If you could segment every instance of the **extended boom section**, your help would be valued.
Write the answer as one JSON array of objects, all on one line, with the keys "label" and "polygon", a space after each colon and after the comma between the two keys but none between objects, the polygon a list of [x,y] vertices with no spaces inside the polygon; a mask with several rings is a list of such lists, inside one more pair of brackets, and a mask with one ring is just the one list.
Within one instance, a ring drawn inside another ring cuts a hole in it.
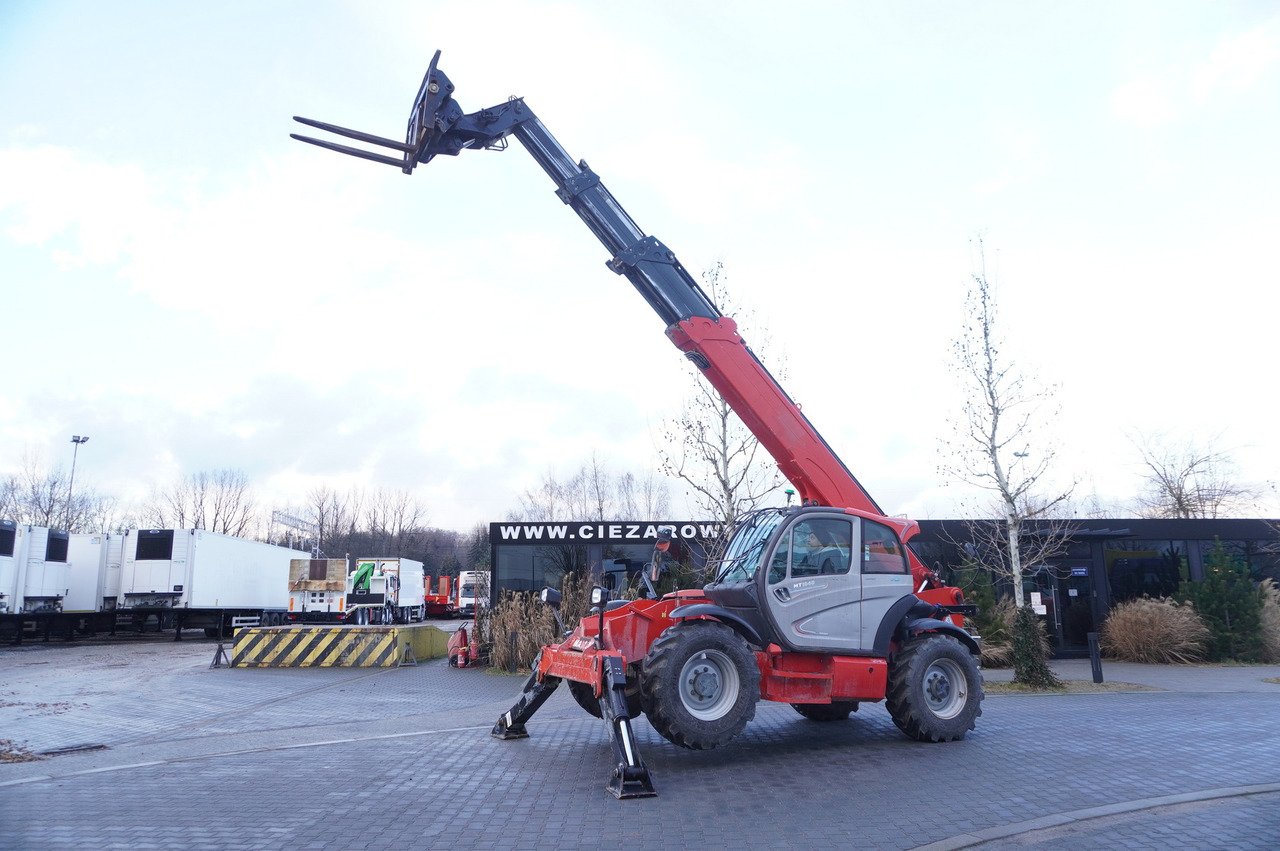
[{"label": "extended boom section", "polygon": [[836,505],[884,513],[737,333],[736,323],[724,316],[667,246],[641,229],[586,163],[572,158],[520,97],[471,113],[464,113],[452,98],[454,86],[437,66],[440,54],[437,50],[414,103],[405,143],[295,116],[303,124],[400,152],[400,159],[295,134],[293,138],[339,152],[399,167],[406,173],[440,155],[456,155],[464,150],[505,148],[507,136],[514,136],[552,179],[561,200],[573,210],[609,252],[608,268],[628,279],[666,326],[668,336],[701,370],[778,464],[782,474],[795,486],[802,504]]}]

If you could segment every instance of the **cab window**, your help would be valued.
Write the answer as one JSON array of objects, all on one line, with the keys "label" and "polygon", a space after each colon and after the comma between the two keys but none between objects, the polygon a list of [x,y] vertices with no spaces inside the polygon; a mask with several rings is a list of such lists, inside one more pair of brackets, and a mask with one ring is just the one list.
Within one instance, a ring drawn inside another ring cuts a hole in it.
[{"label": "cab window", "polygon": [[793,578],[824,575],[847,575],[851,568],[851,543],[852,526],[848,520],[829,518],[816,518],[796,524],[782,544],[778,546],[771,561],[768,578],[770,583],[781,582],[789,576]]},{"label": "cab window", "polygon": [[862,573],[883,573],[904,574],[909,571],[904,547],[891,527],[863,518],[862,537]]}]

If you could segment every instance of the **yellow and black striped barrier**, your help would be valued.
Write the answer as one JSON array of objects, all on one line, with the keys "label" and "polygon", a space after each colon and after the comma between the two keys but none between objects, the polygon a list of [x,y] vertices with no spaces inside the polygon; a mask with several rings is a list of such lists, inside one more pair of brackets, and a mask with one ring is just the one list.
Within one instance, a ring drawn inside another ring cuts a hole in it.
[{"label": "yellow and black striped barrier", "polygon": [[232,656],[232,667],[394,667],[404,663],[406,659],[419,660],[446,656],[448,635],[434,626],[424,624],[408,626],[318,626],[256,627],[237,630]]}]

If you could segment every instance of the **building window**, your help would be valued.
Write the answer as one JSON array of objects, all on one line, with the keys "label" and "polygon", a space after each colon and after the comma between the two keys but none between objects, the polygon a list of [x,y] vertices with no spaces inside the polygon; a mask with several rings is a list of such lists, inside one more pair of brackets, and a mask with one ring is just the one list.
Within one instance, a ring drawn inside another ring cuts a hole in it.
[{"label": "building window", "polygon": [[1187,542],[1160,540],[1111,540],[1103,548],[1112,604],[1143,596],[1157,598],[1175,595],[1181,583],[1190,579]]}]

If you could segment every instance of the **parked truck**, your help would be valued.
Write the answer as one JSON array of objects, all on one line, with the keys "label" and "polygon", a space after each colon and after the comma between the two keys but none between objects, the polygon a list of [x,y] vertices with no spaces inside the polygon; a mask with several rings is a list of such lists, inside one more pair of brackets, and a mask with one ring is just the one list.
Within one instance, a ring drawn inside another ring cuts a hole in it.
[{"label": "parked truck", "polygon": [[175,629],[175,638],[180,638],[182,628],[203,628],[209,636],[230,635],[238,625],[279,625],[285,621],[289,601],[288,586],[290,562],[299,554],[296,550],[197,529],[137,529],[124,532],[117,613],[135,628]]},{"label": "parked truck", "polygon": [[[731,317],[724,316],[668,247],[640,229],[585,161],[574,161],[520,97],[468,114],[454,100],[455,86],[439,68],[437,50],[413,102],[404,143],[303,118],[301,123],[398,152],[394,157],[301,136],[297,139],[413,172],[417,165],[470,150],[500,150],[514,136],[555,184],[557,193],[609,252],[608,268],[627,279],[659,316],[669,338],[720,394],[776,462],[799,496],[799,505],[750,512],[738,520],[712,583],[659,596],[655,590],[669,542],[660,538],[645,576],[648,594],[641,601],[611,600],[604,586],[592,589],[593,612],[557,642],[543,647],[516,703],[497,720],[491,734],[505,740],[528,737],[526,724],[562,681],[583,709],[608,721],[615,768],[608,787],[619,799],[656,795],[633,733],[630,720],[643,712],[655,730],[675,745],[698,750],[723,746],[747,726],[760,699],[789,703],[804,718],[825,723],[845,719],[863,703],[884,702],[894,723],[911,739],[928,742],[957,741],[975,726],[983,696],[977,639],[962,628],[963,615],[973,613],[958,589],[944,585],[906,544],[919,528],[914,521],[886,515],[749,348]],[[555,607],[560,593],[543,589],[543,601]],[[847,322],[848,333],[856,336],[857,322]]]},{"label": "parked truck", "polygon": [[347,620],[360,625],[406,623],[423,620],[426,614],[424,573],[422,562],[404,558],[370,558],[356,559],[347,577],[346,590],[348,612]]},{"label": "parked truck", "polygon": [[474,617],[478,606],[488,607],[491,575],[489,571],[461,571],[458,576],[455,607],[457,617]]},{"label": "parked truck", "polygon": [[451,592],[455,585],[453,577],[447,576],[428,577],[424,599],[426,607],[426,616],[432,618],[453,618],[456,613],[456,600]]},{"label": "parked truck", "polygon": [[313,623],[336,623],[344,621],[349,613],[346,604],[348,559],[327,559],[295,558],[290,561],[288,618],[290,622]]}]

